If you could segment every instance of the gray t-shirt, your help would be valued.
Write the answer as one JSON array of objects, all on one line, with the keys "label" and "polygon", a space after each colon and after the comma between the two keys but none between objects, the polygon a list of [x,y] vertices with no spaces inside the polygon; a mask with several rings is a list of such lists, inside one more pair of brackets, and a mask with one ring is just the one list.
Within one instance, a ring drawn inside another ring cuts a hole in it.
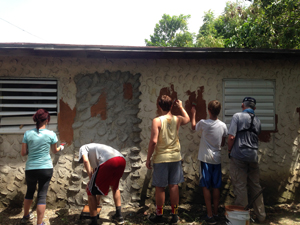
[{"label": "gray t-shirt", "polygon": [[229,129],[228,134],[235,136],[235,141],[231,153],[231,157],[244,161],[251,162],[258,162],[257,152],[258,148],[258,140],[257,136],[261,130],[261,123],[259,119],[255,116],[253,120],[253,129],[256,131],[257,135],[253,132],[249,131],[241,131],[250,128],[251,122],[251,116],[246,112],[240,112],[233,115],[230,125]]},{"label": "gray t-shirt", "polygon": [[95,143],[92,143],[84,145],[79,149],[79,162],[82,163],[83,161],[82,156],[84,155],[88,156],[89,161],[92,168],[94,169],[98,167],[100,165],[104,163],[110,159],[116,157],[124,157],[119,151],[109,146],[102,144]]},{"label": "gray t-shirt", "polygon": [[201,138],[198,155],[198,160],[208,163],[213,164],[220,164],[221,162],[221,148],[222,138],[226,136],[227,136],[227,128],[224,122],[220,121],[219,119],[215,120],[208,119],[206,120],[200,120],[196,125],[195,130],[197,131],[201,131],[202,133]]}]

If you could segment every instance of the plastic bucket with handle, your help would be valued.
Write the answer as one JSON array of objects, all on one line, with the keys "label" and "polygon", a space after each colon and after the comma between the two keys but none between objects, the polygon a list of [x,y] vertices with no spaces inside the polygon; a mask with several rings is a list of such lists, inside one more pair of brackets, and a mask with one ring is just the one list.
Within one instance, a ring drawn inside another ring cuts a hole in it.
[{"label": "plastic bucket with handle", "polygon": [[250,211],[248,210],[244,210],[244,207],[240,206],[230,205],[226,206],[225,207],[226,213],[225,213],[227,220],[228,218],[227,225],[250,225]]}]

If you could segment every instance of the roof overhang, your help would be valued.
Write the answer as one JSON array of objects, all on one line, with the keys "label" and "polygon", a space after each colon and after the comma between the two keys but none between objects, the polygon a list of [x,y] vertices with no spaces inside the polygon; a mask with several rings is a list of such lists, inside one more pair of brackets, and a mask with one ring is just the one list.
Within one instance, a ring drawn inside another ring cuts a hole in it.
[{"label": "roof overhang", "polygon": [[147,46],[143,47],[129,46],[117,46],[95,45],[80,45],[58,44],[47,44],[25,43],[0,43],[0,56],[23,56],[50,57],[95,58],[107,58],[154,59],[261,59],[279,59],[300,60],[300,50],[274,49],[246,49],[224,48],[189,48],[167,47],[159,47]]}]

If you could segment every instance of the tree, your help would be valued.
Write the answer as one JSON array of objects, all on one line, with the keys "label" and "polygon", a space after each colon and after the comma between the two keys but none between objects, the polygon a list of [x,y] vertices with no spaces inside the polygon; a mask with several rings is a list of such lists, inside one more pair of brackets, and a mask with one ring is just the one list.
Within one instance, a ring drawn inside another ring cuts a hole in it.
[{"label": "tree", "polygon": [[146,46],[153,46],[176,47],[194,47],[193,41],[195,34],[188,32],[188,19],[190,19],[190,15],[186,15],[172,16],[164,14],[158,24],[156,24],[153,35],[150,35],[150,40],[145,39]]},{"label": "tree", "polygon": [[300,0],[253,0],[252,4],[247,7],[242,4],[246,1],[227,2],[223,13],[215,19],[212,11],[206,12],[203,19],[203,24],[200,28],[197,36],[193,33],[188,32],[188,21],[190,15],[185,16],[183,15],[170,17],[169,15],[164,14],[162,18],[155,27],[153,35],[150,35],[150,40],[145,39],[146,46],[185,47],[215,47],[238,48],[263,48],[286,49],[300,49]]},{"label": "tree", "polygon": [[[296,49],[300,49],[300,4],[299,0],[254,0],[253,4],[246,10],[245,9],[246,16],[243,21],[243,23],[238,25],[231,36],[226,40],[225,47],[248,48],[267,48]],[[228,19],[232,21],[232,18]]]},{"label": "tree", "polygon": [[209,11],[205,13],[203,21],[204,22],[202,26],[200,27],[196,42],[196,47],[224,47],[224,41],[222,35],[218,32],[216,28],[218,24],[219,20],[216,20],[212,11],[209,10]]}]

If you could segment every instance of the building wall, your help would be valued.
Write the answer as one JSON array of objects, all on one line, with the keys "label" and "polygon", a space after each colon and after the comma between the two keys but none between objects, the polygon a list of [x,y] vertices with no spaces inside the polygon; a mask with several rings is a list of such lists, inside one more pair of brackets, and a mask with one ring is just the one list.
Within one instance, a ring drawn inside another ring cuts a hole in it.
[{"label": "building wall", "polygon": [[[83,144],[91,142],[99,142],[112,145],[126,155],[127,167],[120,186],[124,204],[136,205],[141,199],[142,203],[153,200],[154,190],[151,186],[151,172],[146,169],[145,164],[151,129],[151,120],[158,114],[157,99],[161,94],[168,94],[181,100],[189,114],[192,102],[197,102],[197,120],[208,117],[207,106],[208,102],[215,99],[223,102],[223,79],[273,79],[276,83],[276,102],[277,130],[273,132],[264,132],[260,137],[259,159],[262,186],[266,187],[264,194],[266,205],[278,202],[300,201],[299,187],[300,97],[299,89],[300,77],[300,63],[293,61],[244,60],[222,59],[217,60],[153,59],[104,59],[13,57],[0,57],[0,78],[26,78],[31,77],[54,78],[58,80],[59,111],[58,118],[58,136],[60,141],[66,141],[69,145],[63,152],[53,155],[54,173],[48,193],[48,205],[54,207],[85,205],[87,199],[84,188],[88,178],[81,164],[77,164],[79,147]],[[26,158],[20,155],[22,135],[12,135],[0,134],[0,206],[15,204],[21,207],[26,189],[24,171]],[[180,186],[180,202],[203,202],[201,191],[198,187],[199,171],[199,163],[197,157],[201,135],[192,131],[190,123],[180,128],[179,132],[182,149],[183,167],[186,181]],[[228,170],[229,162],[226,146],[222,152],[222,168],[223,178],[222,201],[231,202],[229,195],[231,187]],[[108,204],[112,203],[111,193],[103,201]],[[172,113],[179,114],[178,109],[174,108]]]}]

